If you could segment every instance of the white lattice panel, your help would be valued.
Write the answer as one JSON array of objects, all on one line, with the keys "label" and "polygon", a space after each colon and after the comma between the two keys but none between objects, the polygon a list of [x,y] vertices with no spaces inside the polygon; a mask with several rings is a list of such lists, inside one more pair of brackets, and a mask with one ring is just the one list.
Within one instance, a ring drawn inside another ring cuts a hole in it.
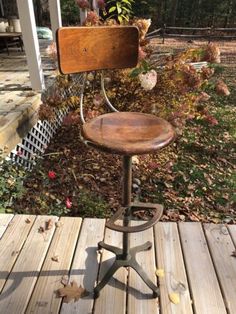
[{"label": "white lattice panel", "polygon": [[52,123],[47,121],[43,121],[39,120],[23,139],[22,142],[17,145],[11,152],[8,157],[15,162],[23,165],[30,170],[35,163],[35,157],[42,155],[47,147],[51,139],[54,135],[58,127],[60,126],[65,115],[68,113],[69,109],[60,109],[62,110],[57,110],[56,115],[56,120]]}]

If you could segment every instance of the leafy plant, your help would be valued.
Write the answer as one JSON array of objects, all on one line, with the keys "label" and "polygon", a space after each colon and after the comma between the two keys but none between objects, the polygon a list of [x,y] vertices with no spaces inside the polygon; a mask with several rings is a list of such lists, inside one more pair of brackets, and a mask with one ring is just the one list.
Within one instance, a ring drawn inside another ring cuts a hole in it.
[{"label": "leafy plant", "polygon": [[149,63],[145,60],[142,60],[137,67],[132,70],[131,70],[130,74],[129,74],[131,78],[135,78],[136,77],[140,74],[142,73],[146,73],[152,69],[152,68]]},{"label": "leafy plant", "polygon": [[107,216],[108,208],[108,207],[107,203],[103,200],[101,196],[97,195],[94,194],[89,191],[85,190],[81,190],[78,195],[77,202],[78,208],[76,214],[77,214],[81,217],[96,217],[103,218]]},{"label": "leafy plant", "polygon": [[130,18],[131,17],[133,12],[132,9],[132,4],[136,1],[132,0],[121,0],[117,1],[113,0],[109,0],[105,3],[107,3],[107,11],[105,15],[105,16],[108,15],[108,19],[116,19],[119,23],[128,22],[129,22]]},{"label": "leafy plant", "polygon": [[75,0],[61,0],[61,9],[62,15],[63,25],[69,25],[78,23],[79,19],[79,8],[76,4]]},{"label": "leafy plant", "polygon": [[23,186],[23,181],[27,173],[27,171],[20,165],[15,164],[10,160],[2,160],[0,166],[0,212],[12,211],[12,206],[13,202],[22,196],[25,190]]}]

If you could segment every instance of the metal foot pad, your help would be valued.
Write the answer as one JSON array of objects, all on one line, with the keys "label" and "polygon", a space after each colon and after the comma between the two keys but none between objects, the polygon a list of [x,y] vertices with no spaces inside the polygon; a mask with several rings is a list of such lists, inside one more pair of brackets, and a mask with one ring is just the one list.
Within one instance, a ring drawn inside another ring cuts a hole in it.
[{"label": "metal foot pad", "polygon": [[142,245],[140,245],[130,249],[129,253],[126,257],[122,255],[122,250],[119,248],[105,244],[102,240],[98,245],[101,248],[107,249],[107,250],[112,252],[116,255],[116,259],[115,260],[102,279],[94,289],[94,298],[98,297],[102,288],[107,284],[110,279],[114,274],[120,267],[132,267],[142,279],[151,290],[152,290],[154,298],[158,296],[159,296],[159,288],[150,280],[148,276],[143,269],[138,263],[136,260],[136,253],[147,250],[151,249],[152,243],[148,241]]}]

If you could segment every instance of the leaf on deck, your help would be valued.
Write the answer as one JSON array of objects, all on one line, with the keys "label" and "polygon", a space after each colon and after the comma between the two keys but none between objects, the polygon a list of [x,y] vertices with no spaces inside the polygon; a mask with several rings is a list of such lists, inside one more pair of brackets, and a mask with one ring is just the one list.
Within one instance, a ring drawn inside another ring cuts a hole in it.
[{"label": "leaf on deck", "polygon": [[236,257],[236,250],[232,252],[231,256]]},{"label": "leaf on deck", "polygon": [[58,255],[53,255],[55,256],[51,257],[51,260],[57,262],[59,262],[59,258]]},{"label": "leaf on deck", "polygon": [[155,272],[156,276],[160,277],[161,278],[165,276],[165,272],[164,269],[159,269],[161,268],[155,270],[157,271]]},{"label": "leaf on deck", "polygon": [[170,293],[169,296],[170,301],[175,304],[179,304],[180,302],[180,298],[179,293]]},{"label": "leaf on deck", "polygon": [[87,291],[80,285],[79,288],[77,284],[75,281],[73,281],[68,285],[67,285],[63,288],[58,289],[57,292],[59,297],[64,297],[63,302],[68,303],[72,301],[72,300],[77,301],[81,298],[87,295]]},{"label": "leaf on deck", "polygon": [[53,223],[52,219],[50,219],[46,221],[45,224],[45,230],[49,230],[53,227]]}]

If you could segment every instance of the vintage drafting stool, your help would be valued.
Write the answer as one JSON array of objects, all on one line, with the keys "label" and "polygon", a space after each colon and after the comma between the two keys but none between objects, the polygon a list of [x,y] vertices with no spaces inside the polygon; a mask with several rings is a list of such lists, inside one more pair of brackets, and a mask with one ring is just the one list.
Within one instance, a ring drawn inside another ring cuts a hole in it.
[{"label": "vintage drafting stool", "polygon": [[[129,248],[129,234],[133,232],[140,232],[153,226],[160,218],[162,214],[163,206],[157,204],[135,203],[131,202],[132,170],[132,156],[142,154],[152,153],[168,145],[174,138],[174,131],[171,125],[166,121],[153,115],[134,112],[118,112],[111,104],[105,92],[104,85],[103,75],[101,75],[101,87],[106,101],[108,105],[113,112],[101,115],[88,122],[84,122],[83,111],[83,96],[86,79],[85,73],[82,89],[80,102],[81,118],[84,123],[82,129],[81,135],[85,143],[99,150],[114,154],[120,154],[123,158],[123,207],[114,214],[106,223],[106,227],[119,232],[123,232],[123,245],[121,249],[107,244],[102,241],[98,243],[98,249],[103,248],[112,252],[116,255],[115,261],[104,277],[94,289],[94,294],[97,298],[100,291],[106,284],[119,267],[132,267],[140,276],[153,292],[154,297],[158,296],[159,289],[148,277],[136,260],[136,253],[150,249],[153,244],[149,241],[137,247]],[[132,67],[136,66],[138,59],[139,36],[137,27],[128,26],[126,27],[76,27],[60,28],[57,32],[57,45],[60,71],[65,74],[107,69],[116,69]],[[152,218],[141,225],[131,226],[129,225],[134,213],[141,209],[154,212]],[[123,224],[117,224],[117,220],[123,220]]]}]

